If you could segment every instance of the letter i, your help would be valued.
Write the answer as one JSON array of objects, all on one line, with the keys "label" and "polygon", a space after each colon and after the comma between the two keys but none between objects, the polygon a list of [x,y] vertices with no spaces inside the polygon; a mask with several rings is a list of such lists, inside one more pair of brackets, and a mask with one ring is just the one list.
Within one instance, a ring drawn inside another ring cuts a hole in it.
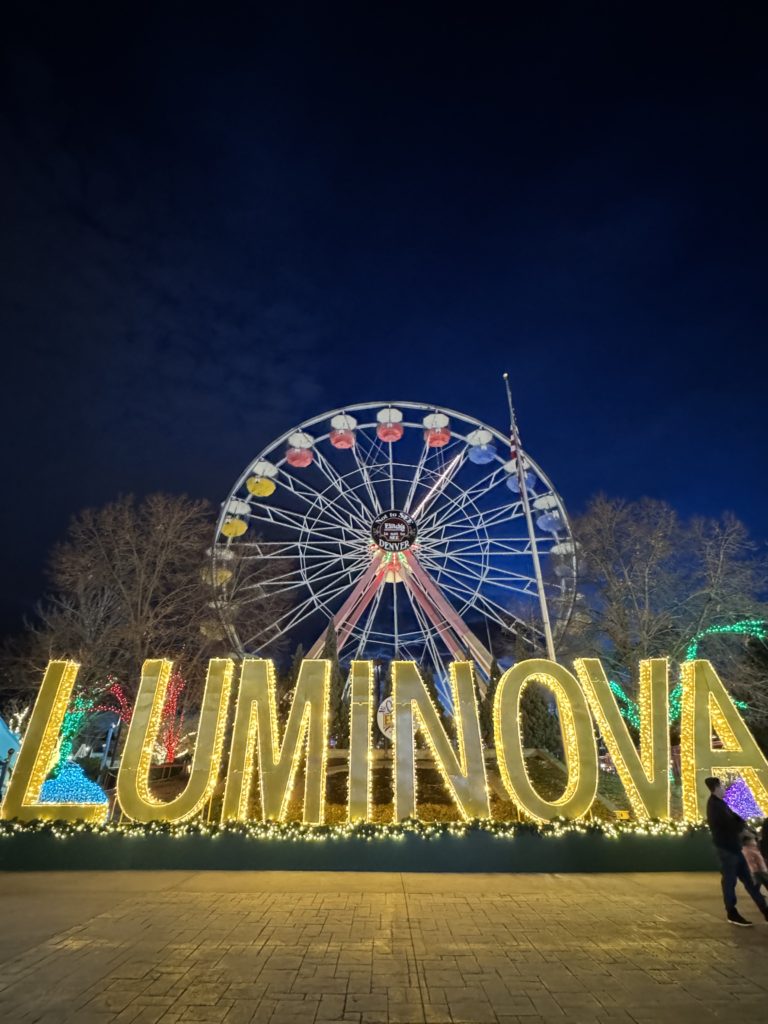
[{"label": "letter i", "polygon": [[348,817],[350,822],[370,819],[371,801],[371,737],[372,717],[373,663],[369,661],[353,661],[351,669],[349,768],[348,805]]}]

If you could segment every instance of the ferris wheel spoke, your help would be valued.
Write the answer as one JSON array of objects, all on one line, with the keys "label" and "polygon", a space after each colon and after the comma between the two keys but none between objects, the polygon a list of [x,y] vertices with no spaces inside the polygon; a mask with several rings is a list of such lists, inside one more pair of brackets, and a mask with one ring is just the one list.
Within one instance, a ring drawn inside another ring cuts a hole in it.
[{"label": "ferris wheel spoke", "polygon": [[487,530],[494,526],[508,521],[523,513],[516,513],[517,506],[501,505],[489,510],[479,512],[474,516],[465,516],[463,525],[446,519],[441,528],[444,534],[447,529],[451,529],[450,540],[454,540],[466,534],[476,534],[482,530]]},{"label": "ferris wheel spoke", "polygon": [[[357,493],[346,486],[342,478],[318,449],[314,463],[323,475],[335,489],[338,494],[345,502],[354,516],[358,517],[362,516],[366,523],[376,515],[372,509],[366,506]],[[353,503],[352,498],[357,502],[357,506]]]},{"label": "ferris wheel spoke", "polygon": [[[313,585],[312,590],[314,594],[322,594],[324,588],[334,585],[336,581],[346,578],[342,586],[347,587],[353,585],[357,575],[353,567],[346,567],[333,573],[326,573],[313,578],[313,584],[323,582],[325,586],[318,591]],[[258,592],[254,598],[245,598],[242,604],[255,603],[261,600],[270,584],[270,580],[251,584],[242,587],[241,592],[253,591]],[[304,588],[308,586],[307,581],[303,576],[294,581],[280,581],[280,593],[287,592],[299,588]],[[290,614],[290,610],[285,613]]]},{"label": "ferris wheel spoke", "polygon": [[[461,549],[456,553],[469,561],[478,560],[489,561],[499,558],[522,557],[531,557],[531,551],[530,544],[526,542],[524,546],[521,541],[521,546],[517,548],[508,547],[504,546],[500,547],[489,544],[487,548]],[[454,549],[447,546],[443,547],[436,547],[423,545],[421,550],[428,553],[433,557],[439,558],[449,551],[453,553]],[[540,553],[547,554],[546,550]]]},{"label": "ferris wheel spoke", "polygon": [[[366,536],[362,530],[351,528],[348,523],[337,527],[333,525],[310,523],[305,516],[288,511],[282,508],[270,507],[267,511],[265,506],[259,506],[266,511],[261,520],[275,526],[294,530],[300,537],[304,535],[313,540],[317,538],[339,543],[347,540],[360,541]],[[328,531],[337,529],[341,531],[332,533]]]},{"label": "ferris wheel spoke", "polygon": [[461,503],[459,499],[446,494],[446,501],[439,521],[421,531],[423,535],[430,537],[444,531],[449,528],[456,528],[464,524],[473,522],[492,513],[507,513],[510,521],[523,517],[523,509],[522,502],[518,500],[495,506],[489,509],[482,509],[474,503]]},{"label": "ferris wheel spoke", "polygon": [[480,592],[474,595],[471,601],[467,598],[466,591],[461,589],[453,584],[441,580],[441,588],[456,599],[464,603],[465,608],[470,607],[486,616],[505,630],[509,630],[512,624],[517,624],[525,626],[524,622],[517,616]]},{"label": "ferris wheel spoke", "polygon": [[362,453],[362,460],[367,467],[377,460],[378,454],[383,453],[383,445],[379,438],[374,434],[375,440],[370,437],[364,429],[359,429],[357,435],[356,443]]},{"label": "ferris wheel spoke", "polygon": [[[507,475],[502,466],[497,466],[479,481],[469,487],[458,497],[453,500],[454,507],[459,511],[481,498],[495,487]],[[436,522],[444,505],[441,505],[424,518],[421,525],[423,530],[430,529]]]},{"label": "ferris wheel spoke", "polygon": [[429,566],[438,572],[451,575],[455,578],[462,577],[477,584],[496,587],[527,596],[537,596],[537,591],[535,578],[519,574],[513,574],[511,578],[519,585],[515,585],[508,580],[503,580],[492,578],[489,572],[478,578],[478,574],[470,569],[469,571],[461,571],[465,567],[458,559],[454,559],[462,568],[449,568],[444,564],[440,566],[433,565]]},{"label": "ferris wheel spoke", "polygon": [[[519,548],[509,546],[513,544],[519,545],[529,544],[530,540],[529,536],[507,537],[500,537],[494,534],[490,534],[486,537],[479,537],[474,540],[468,539],[458,542],[461,545],[457,548],[452,544],[452,549],[460,551],[481,551],[495,546],[501,553],[507,547],[511,553],[521,553]],[[443,546],[448,546],[449,542],[448,538],[444,539],[437,538],[433,540],[425,541],[424,546],[428,546],[430,550],[436,550]]]},{"label": "ferris wheel spoke", "polygon": [[321,492],[313,490],[307,486],[305,482],[297,479],[282,470],[281,480],[295,496],[306,502],[309,514],[316,508],[320,508],[325,516],[334,521],[335,524],[347,528],[350,520],[344,518],[333,503]]},{"label": "ferris wheel spoke", "polygon": [[[280,576],[270,578],[265,580],[243,585],[240,590],[246,591],[252,589],[257,589],[265,587],[282,586],[287,590],[297,586],[308,586],[304,567],[299,566],[294,569]],[[340,577],[344,575],[356,576],[356,569],[363,569],[370,560],[359,559],[354,563],[346,565],[332,573],[321,571],[329,567],[338,565],[336,559],[317,566],[313,566],[312,584],[328,579]],[[297,577],[297,582],[291,582],[292,577]]]},{"label": "ferris wheel spoke", "polygon": [[[316,552],[311,557],[325,557],[333,553],[337,557],[350,557],[363,549],[358,540],[334,538],[332,539],[314,539],[310,541],[290,541],[286,540],[269,542],[262,541],[254,542],[243,542],[230,548],[243,558],[256,558],[277,559],[298,557],[300,554],[310,558],[305,552],[310,551]],[[268,554],[264,552],[265,548],[269,550]]]},{"label": "ferris wheel spoke", "polygon": [[390,440],[388,444],[388,455],[389,477],[390,492],[389,496],[390,500],[390,508],[395,508],[395,487],[393,453],[393,444]]},{"label": "ferris wheel spoke", "polygon": [[420,520],[420,516],[439,500],[448,486],[458,473],[464,463],[467,448],[463,448],[445,468],[412,514],[414,519]]},{"label": "ferris wheel spoke", "polygon": [[442,664],[442,660],[439,655],[436,643],[436,637],[442,638],[436,626],[428,620],[426,615],[416,598],[415,594],[410,587],[406,587],[406,593],[414,615],[416,619],[426,644],[429,648],[436,665]]},{"label": "ferris wheel spoke", "polygon": [[408,493],[405,501],[403,505],[403,511],[409,513],[410,505],[419,482],[421,478],[428,455],[430,450],[425,442],[421,449],[418,462],[413,473]]},{"label": "ferris wheel spoke", "polygon": [[322,590],[312,594],[300,603],[269,623],[267,630],[263,630],[251,637],[245,642],[248,646],[266,633],[271,628],[281,626],[274,639],[284,635],[292,630],[302,622],[324,608],[333,600],[350,589],[349,584],[345,582],[339,586],[329,585]]},{"label": "ferris wheel spoke", "polygon": [[[356,650],[355,657],[356,660],[360,659],[361,655],[364,651],[372,630],[372,627],[382,599],[383,593],[383,587],[379,586],[373,599],[371,604],[367,610],[367,614]],[[351,632],[347,640],[347,644],[354,638]]]},{"label": "ferris wheel spoke", "polygon": [[352,446],[353,456],[358,467],[359,472],[370,499],[374,513],[381,513],[382,507],[378,495],[373,486],[366,463],[361,459],[357,443]]},{"label": "ferris wheel spoke", "polygon": [[361,554],[359,551],[351,551],[347,553],[339,552],[330,552],[326,550],[321,553],[310,553],[304,550],[293,551],[293,554],[255,554],[250,556],[244,555],[239,556],[246,561],[251,559],[262,561],[284,561],[290,558],[296,558],[300,557],[304,561],[308,561],[327,560],[330,556],[337,561],[342,560],[352,561],[358,559]]},{"label": "ferris wheel spoke", "polygon": [[[508,581],[522,581],[535,583],[535,578],[524,573],[519,573],[500,567],[493,567],[486,561],[478,565],[455,554],[446,552],[439,557],[443,560],[449,561],[459,566],[467,572],[469,578],[476,579],[480,576],[480,581],[485,583],[494,582],[491,578],[491,573],[497,573],[504,576]],[[436,561],[433,556],[432,561]]]}]

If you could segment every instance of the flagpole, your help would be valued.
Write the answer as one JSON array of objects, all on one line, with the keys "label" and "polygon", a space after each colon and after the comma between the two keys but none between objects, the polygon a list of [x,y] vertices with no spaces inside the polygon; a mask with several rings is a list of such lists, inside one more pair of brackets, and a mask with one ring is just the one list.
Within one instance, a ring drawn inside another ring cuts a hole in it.
[{"label": "flagpole", "polygon": [[521,499],[527,526],[537,587],[548,658],[552,661],[556,660],[551,624],[547,605],[535,532],[525,478],[525,469],[523,465],[523,456],[512,399],[508,373],[504,372],[503,377],[505,382],[510,418],[510,442],[512,450],[512,457],[515,459]]}]

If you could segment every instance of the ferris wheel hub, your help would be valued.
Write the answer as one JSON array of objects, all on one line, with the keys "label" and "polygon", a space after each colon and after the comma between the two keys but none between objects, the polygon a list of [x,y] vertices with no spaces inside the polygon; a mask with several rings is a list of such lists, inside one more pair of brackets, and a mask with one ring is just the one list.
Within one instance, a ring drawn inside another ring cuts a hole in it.
[{"label": "ferris wheel hub", "polygon": [[405,551],[411,548],[417,539],[417,526],[414,518],[407,513],[393,508],[382,512],[374,519],[371,525],[371,534],[373,542],[383,551],[392,553]]}]

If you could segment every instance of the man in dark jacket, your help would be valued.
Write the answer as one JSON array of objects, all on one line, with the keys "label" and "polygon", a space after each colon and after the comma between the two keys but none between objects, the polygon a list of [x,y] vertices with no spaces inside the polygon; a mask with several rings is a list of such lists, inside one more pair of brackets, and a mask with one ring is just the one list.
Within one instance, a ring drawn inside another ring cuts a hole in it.
[{"label": "man in dark jacket", "polygon": [[728,922],[738,926],[749,927],[753,924],[740,915],[736,908],[736,881],[740,880],[768,922],[768,905],[758,887],[754,883],[742,851],[741,835],[746,826],[744,820],[725,803],[723,787],[719,778],[710,777],[704,781],[711,793],[707,805],[707,821],[720,859],[722,889]]}]

